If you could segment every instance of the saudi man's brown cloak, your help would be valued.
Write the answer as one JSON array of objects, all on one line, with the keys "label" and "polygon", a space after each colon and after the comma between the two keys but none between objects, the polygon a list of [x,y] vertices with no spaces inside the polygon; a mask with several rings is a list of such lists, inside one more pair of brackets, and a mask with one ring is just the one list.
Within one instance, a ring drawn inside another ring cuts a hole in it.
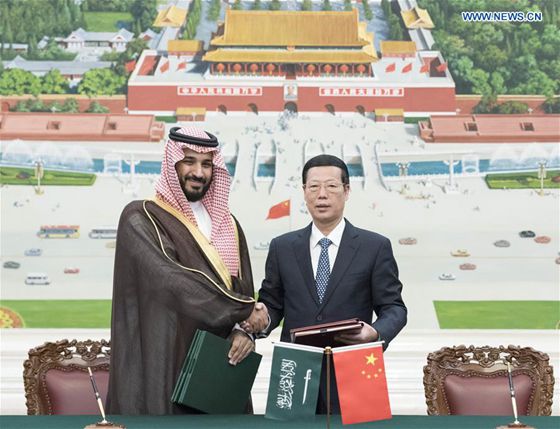
[{"label": "saudi man's brown cloak", "polygon": [[178,414],[195,412],[190,409],[172,404],[170,400],[174,385],[196,329],[203,329],[225,338],[230,334],[235,323],[248,318],[254,306],[254,291],[248,251],[244,234],[237,222],[240,278],[233,277],[230,290],[218,272],[184,224],[184,220],[152,201],[134,201],[124,209],[119,222],[115,260],[111,339],[112,350],[107,410],[108,414]]}]

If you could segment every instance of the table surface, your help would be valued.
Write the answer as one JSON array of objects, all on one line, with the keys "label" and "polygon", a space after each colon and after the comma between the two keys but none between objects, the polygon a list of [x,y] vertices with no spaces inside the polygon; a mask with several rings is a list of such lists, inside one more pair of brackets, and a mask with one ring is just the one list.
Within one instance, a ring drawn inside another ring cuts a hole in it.
[{"label": "table surface", "polygon": [[[300,428],[326,428],[326,416],[316,416],[313,420],[301,421],[279,421],[266,419],[261,415],[174,415],[172,416],[109,416],[107,420],[125,425],[127,429],[157,429],[222,428],[232,429],[285,428],[295,429]],[[343,426],[340,420],[340,416],[331,416],[331,428],[339,428],[408,429],[474,429],[483,428],[492,429],[512,422],[513,418],[505,416],[418,416],[396,415],[390,420]],[[100,421],[99,416],[0,416],[0,428],[5,429],[17,428],[26,429],[80,429]],[[523,416],[520,421],[537,429],[560,429],[560,417],[555,416],[547,417],[529,417]]]}]

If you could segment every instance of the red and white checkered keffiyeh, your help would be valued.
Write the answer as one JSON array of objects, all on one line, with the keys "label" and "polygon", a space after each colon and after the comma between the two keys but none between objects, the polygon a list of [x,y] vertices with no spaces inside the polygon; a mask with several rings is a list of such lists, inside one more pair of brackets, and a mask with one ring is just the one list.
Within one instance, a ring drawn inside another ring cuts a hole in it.
[{"label": "red and white checkered keffiyeh", "polygon": [[[237,276],[239,267],[237,243],[235,231],[229,208],[229,195],[231,180],[221,153],[217,147],[207,147],[190,144],[168,139],[165,147],[161,170],[161,176],[155,187],[157,196],[185,215],[189,221],[198,226],[193,212],[180,184],[175,167],[176,163],[184,158],[183,148],[187,147],[199,153],[213,152],[213,171],[211,184],[202,201],[212,220],[211,242],[218,252],[231,274]],[[179,128],[178,133],[206,139],[210,138],[205,132],[198,128],[191,126]]]}]

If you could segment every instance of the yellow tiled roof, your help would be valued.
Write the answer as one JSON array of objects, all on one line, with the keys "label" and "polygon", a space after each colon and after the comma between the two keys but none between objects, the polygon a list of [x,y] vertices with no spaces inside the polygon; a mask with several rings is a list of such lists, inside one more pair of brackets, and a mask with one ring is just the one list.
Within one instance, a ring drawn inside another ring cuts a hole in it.
[{"label": "yellow tiled roof", "polygon": [[380,41],[380,48],[382,56],[389,55],[415,54],[417,50],[416,45],[414,41]]},{"label": "yellow tiled roof", "polygon": [[169,40],[167,46],[167,50],[171,52],[197,52],[201,50],[203,45],[203,42],[199,40]]},{"label": "yellow tiled roof", "polygon": [[393,108],[382,108],[378,109],[374,110],[376,116],[385,116],[383,115],[392,116],[402,116],[404,115],[404,111],[403,109]]},{"label": "yellow tiled roof", "polygon": [[351,63],[358,64],[369,63],[377,60],[374,49],[369,47],[362,49],[353,51],[331,50],[286,50],[282,49],[274,50],[226,49],[219,49],[207,52],[203,59],[204,61],[217,62],[262,63],[262,62],[279,63],[329,63],[334,64]]},{"label": "yellow tiled roof", "polygon": [[370,42],[361,37],[358,30],[359,17],[357,9],[349,11],[255,11],[226,9],[224,33],[212,39],[211,44],[215,46],[293,46],[358,47],[366,45]]},{"label": "yellow tiled roof", "polygon": [[187,13],[187,10],[173,6],[169,7],[159,11],[157,16],[153,24],[154,27],[180,27],[185,21]]},{"label": "yellow tiled roof", "polygon": [[196,115],[205,114],[206,112],[206,108],[202,107],[180,107],[176,109],[176,115]]},{"label": "yellow tiled roof", "polygon": [[432,29],[435,27],[427,10],[416,7],[414,9],[406,10],[407,11],[401,10],[401,14],[406,28],[411,29],[423,28],[426,29]]}]

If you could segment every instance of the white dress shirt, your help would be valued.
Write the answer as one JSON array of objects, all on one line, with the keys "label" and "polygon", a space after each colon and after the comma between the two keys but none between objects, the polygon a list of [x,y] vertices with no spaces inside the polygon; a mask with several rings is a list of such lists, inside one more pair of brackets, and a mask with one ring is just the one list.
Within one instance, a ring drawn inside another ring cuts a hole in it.
[{"label": "white dress shirt", "polygon": [[[343,217],[338,224],[330,233],[327,237],[332,243],[328,249],[330,270],[331,274],[337,256],[345,226],[345,220]],[[321,251],[321,247],[319,243],[320,240],[325,237],[313,222],[310,237],[310,251],[314,278],[316,278],[317,268]]]},{"label": "white dress shirt", "polygon": [[201,201],[189,202],[194,215],[199,229],[209,242],[211,241],[212,221],[210,216],[204,205]]}]

